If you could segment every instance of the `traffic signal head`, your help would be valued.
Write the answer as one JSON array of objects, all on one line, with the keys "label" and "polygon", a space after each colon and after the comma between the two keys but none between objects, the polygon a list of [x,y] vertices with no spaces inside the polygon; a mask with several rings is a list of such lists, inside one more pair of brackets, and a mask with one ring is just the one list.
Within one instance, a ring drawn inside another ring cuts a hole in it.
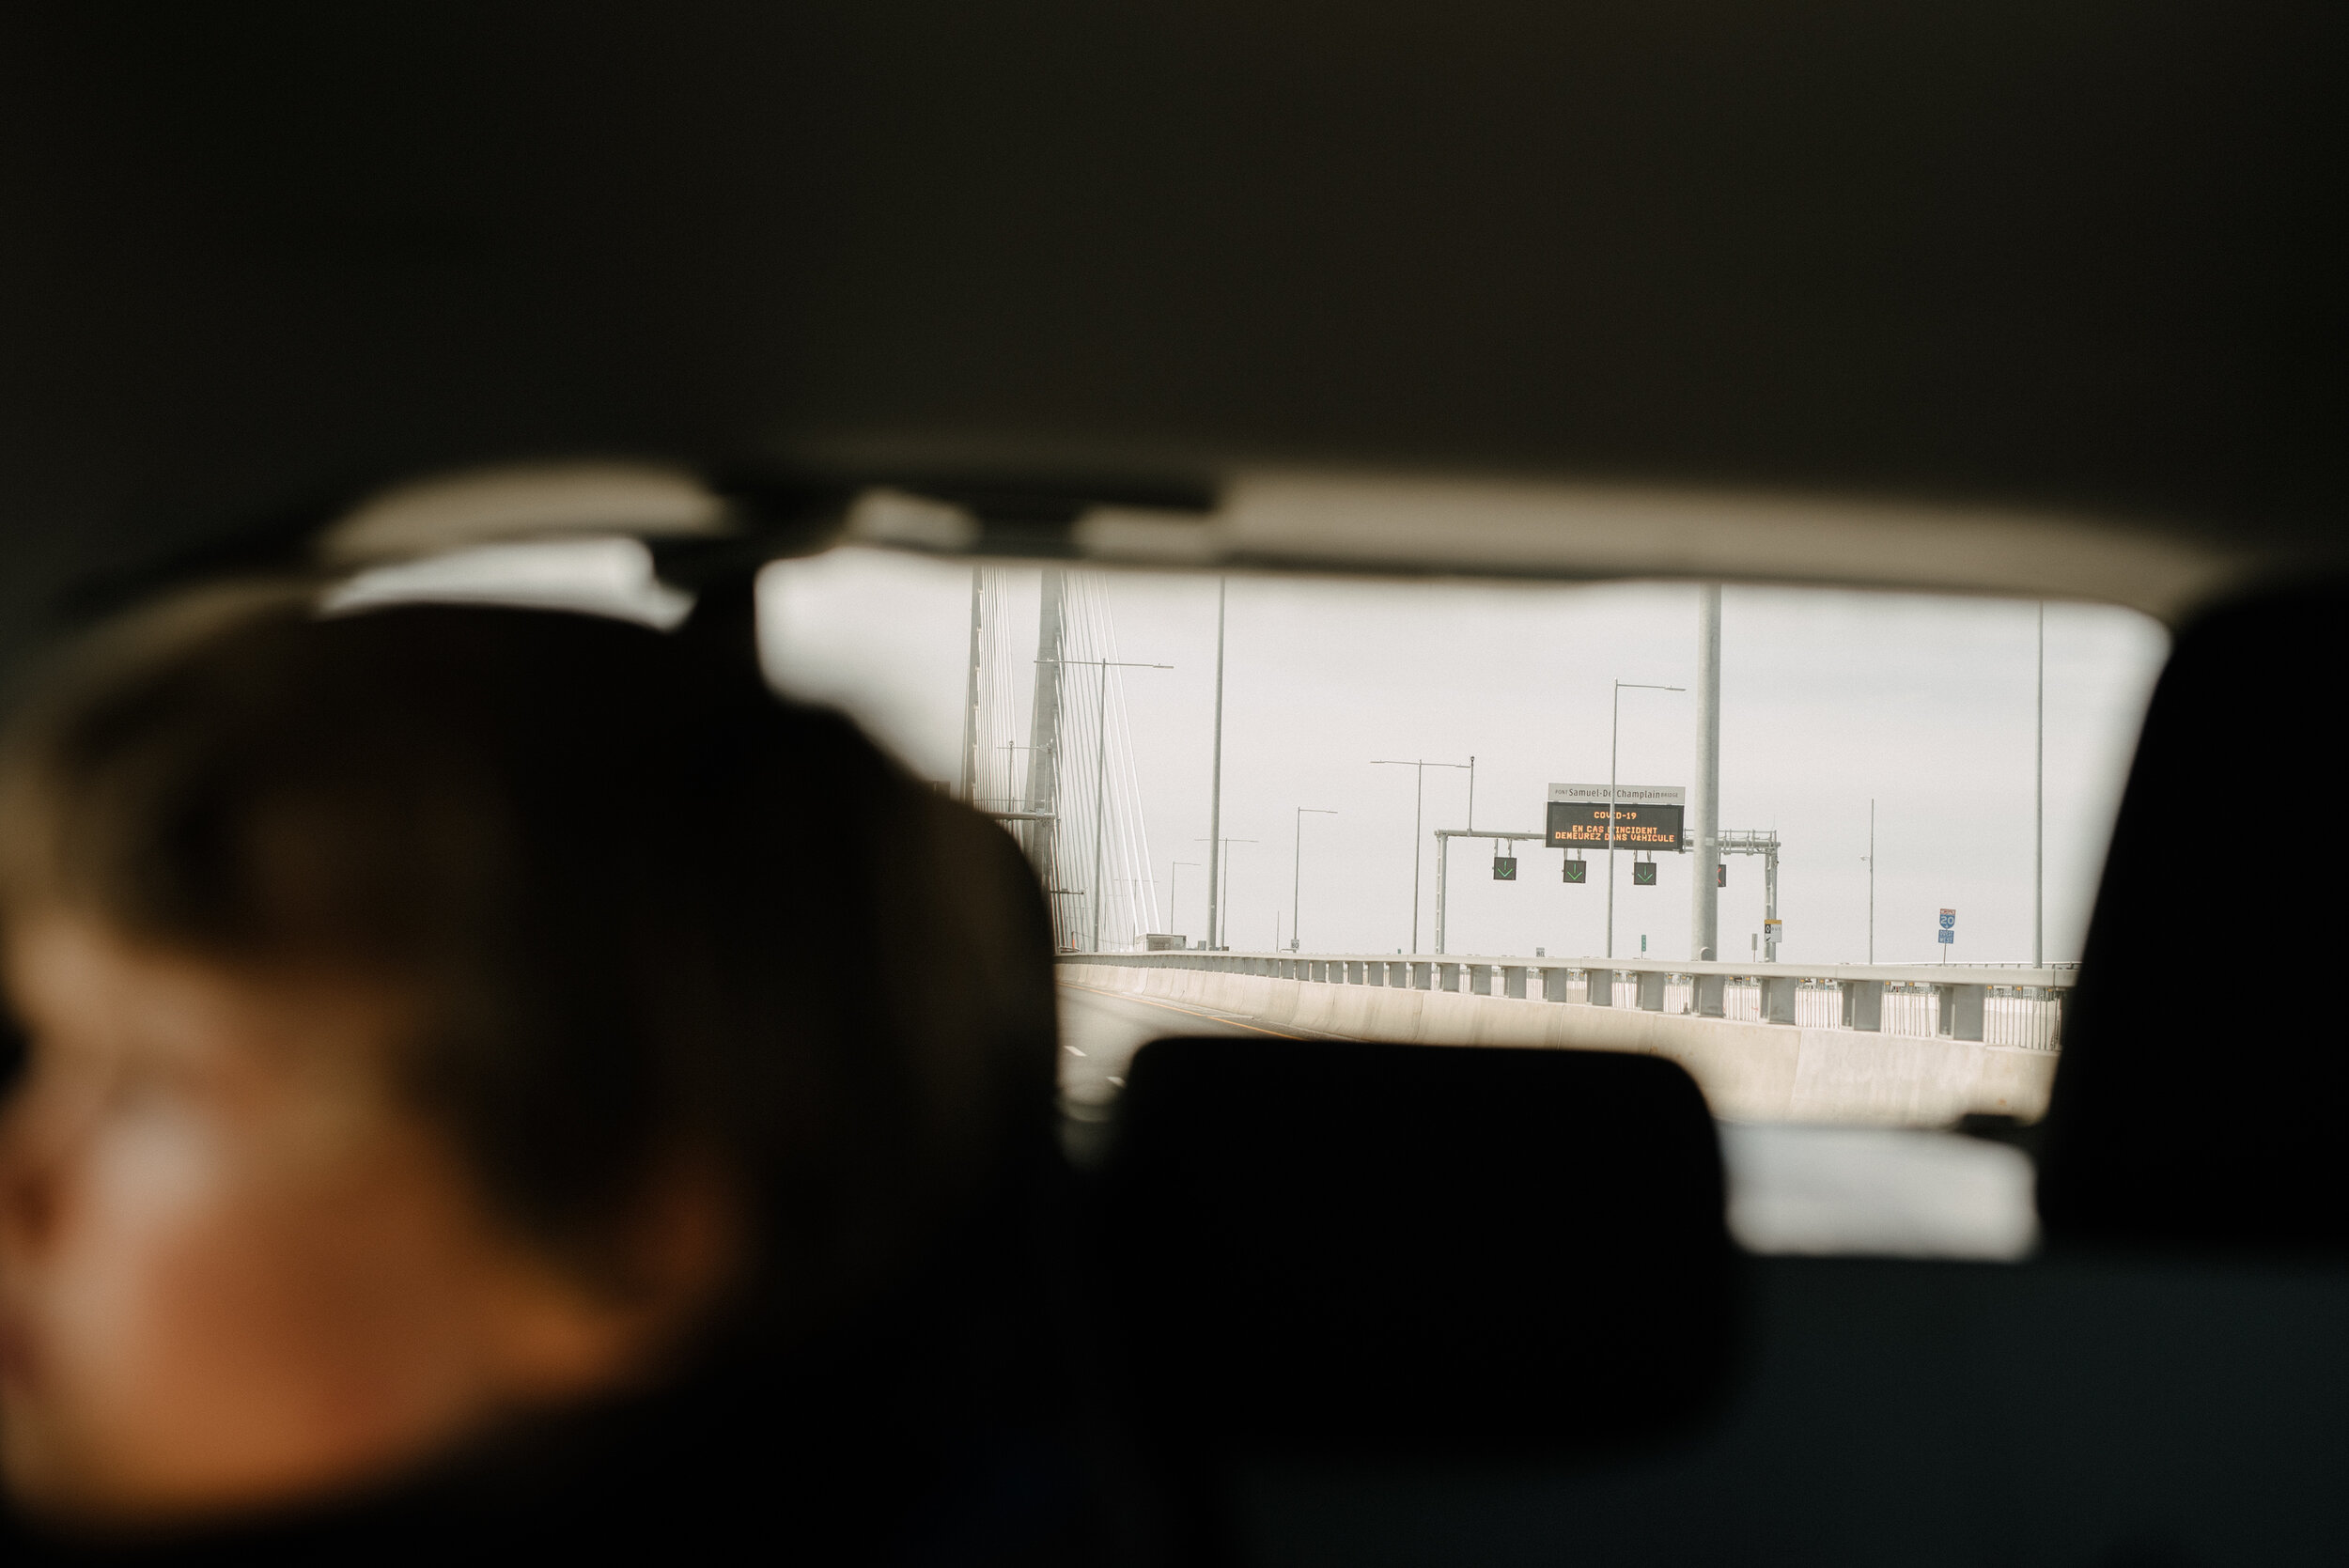
[{"label": "traffic signal head", "polygon": [[1587,879],[1587,861],[1569,858],[1563,863],[1563,882],[1568,883],[1584,883]]},{"label": "traffic signal head", "polygon": [[1633,868],[1633,884],[1642,886],[1652,886],[1657,884],[1657,863],[1651,861],[1634,862]]},{"label": "traffic signal head", "polygon": [[1513,881],[1517,879],[1517,862],[1516,858],[1496,856],[1492,863],[1492,876],[1495,880],[1502,880]]},{"label": "traffic signal head", "polygon": [[1726,862],[1719,862],[1716,866],[1717,874],[1717,887],[1726,887],[1727,883],[1726,873]]}]

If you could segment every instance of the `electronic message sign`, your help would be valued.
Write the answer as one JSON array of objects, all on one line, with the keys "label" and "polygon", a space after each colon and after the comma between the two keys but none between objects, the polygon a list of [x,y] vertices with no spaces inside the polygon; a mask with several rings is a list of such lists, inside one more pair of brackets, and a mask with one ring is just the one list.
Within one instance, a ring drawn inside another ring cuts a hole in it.
[{"label": "electronic message sign", "polygon": [[[1623,784],[1614,787],[1614,846],[1619,848],[1678,851],[1683,847],[1684,787]],[[1609,785],[1605,784],[1553,784],[1548,786],[1547,807],[1547,841],[1550,846],[1570,850],[1591,847],[1605,848],[1609,842]]]}]

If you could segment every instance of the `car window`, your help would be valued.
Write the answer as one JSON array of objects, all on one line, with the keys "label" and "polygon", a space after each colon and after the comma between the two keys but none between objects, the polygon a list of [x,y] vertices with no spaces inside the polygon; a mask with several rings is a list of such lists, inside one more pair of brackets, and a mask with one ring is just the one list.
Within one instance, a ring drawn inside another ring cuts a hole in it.
[{"label": "car window", "polygon": [[[1719,587],[1715,957],[1697,962],[1706,588],[1687,583],[1501,584],[1082,570],[960,563],[849,548],[770,568],[761,587],[765,655],[784,689],[851,711],[926,778],[997,815],[1029,849],[1050,896],[1069,999],[1069,1092],[1082,1104],[1110,1099],[1133,1040],[1155,1033],[1250,1031],[1656,1050],[1683,1060],[1730,1122],[1945,1127],[1969,1113],[2028,1124],[2045,1109],[2069,991],[2129,756],[2168,636],[2139,613],[2099,605],[1737,585]],[[1757,1134],[1729,1151],[1818,1186],[1844,1157],[1812,1148],[1788,1161]],[[2028,1175],[1994,1179],[2028,1204]]]}]

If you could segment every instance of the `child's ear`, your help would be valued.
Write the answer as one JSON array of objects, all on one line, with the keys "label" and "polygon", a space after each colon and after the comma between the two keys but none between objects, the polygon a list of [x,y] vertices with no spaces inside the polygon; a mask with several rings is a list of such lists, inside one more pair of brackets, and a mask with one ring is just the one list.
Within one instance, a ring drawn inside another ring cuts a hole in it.
[{"label": "child's ear", "polygon": [[591,1285],[567,1270],[533,1264],[498,1281],[490,1309],[496,1317],[492,1347],[506,1382],[523,1399],[558,1402],[625,1386],[649,1375],[699,1327],[740,1270],[745,1242],[739,1206],[732,1188],[708,1161],[679,1157],[663,1163],[617,1235],[611,1280]]}]

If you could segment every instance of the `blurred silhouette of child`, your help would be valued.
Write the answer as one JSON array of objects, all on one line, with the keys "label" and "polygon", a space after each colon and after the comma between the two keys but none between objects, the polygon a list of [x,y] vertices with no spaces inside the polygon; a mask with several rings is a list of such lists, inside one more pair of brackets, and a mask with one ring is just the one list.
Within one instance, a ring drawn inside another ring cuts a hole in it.
[{"label": "blurred silhouette of child", "polygon": [[56,1550],[201,1549],[224,1558],[459,1559],[539,1546],[663,1549],[761,1528],[801,1544],[835,1528],[855,1537],[828,1560],[918,1557],[958,1539],[1057,1542],[1084,1505],[1065,1448],[1026,1213],[1048,1142],[1054,1046],[1049,924],[1008,838],[902,773],[841,719],[778,701],[748,672],[683,638],[582,614],[415,605],[326,616],[298,592],[240,588],[179,598],[90,638],[20,712],[0,753],[0,937],[24,1057],[0,1125],[0,1473],[31,1541]]}]

